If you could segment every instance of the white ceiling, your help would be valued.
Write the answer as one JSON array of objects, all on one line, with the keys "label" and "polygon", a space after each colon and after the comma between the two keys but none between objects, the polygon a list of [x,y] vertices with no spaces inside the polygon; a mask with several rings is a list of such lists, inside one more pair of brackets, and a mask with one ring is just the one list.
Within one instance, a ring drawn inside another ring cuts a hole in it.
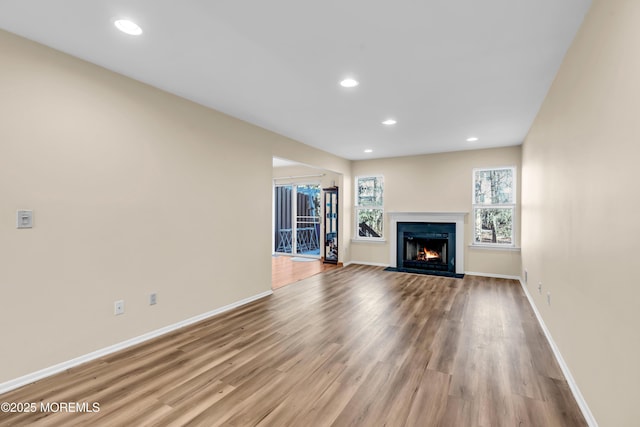
[{"label": "white ceiling", "polygon": [[[332,0],[316,1],[294,0],[181,0],[0,0],[0,27],[117,72],[348,159],[375,158],[513,145],[522,143],[561,62],[592,0]],[[113,25],[114,19],[124,17],[135,20],[145,31],[139,38],[122,34]],[[361,86],[344,90],[337,82],[348,76],[356,77]],[[390,116],[399,122],[388,128],[380,123]],[[476,135],[480,140],[471,144],[465,139]]]}]

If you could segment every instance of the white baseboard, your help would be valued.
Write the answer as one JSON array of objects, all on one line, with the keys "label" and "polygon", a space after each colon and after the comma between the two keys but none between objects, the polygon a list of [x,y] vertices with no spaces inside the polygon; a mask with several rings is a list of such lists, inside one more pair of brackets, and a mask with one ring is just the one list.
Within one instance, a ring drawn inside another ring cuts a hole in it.
[{"label": "white baseboard", "polygon": [[497,274],[488,273],[474,272],[466,272],[463,274],[468,275],[486,277],[495,278],[499,278],[516,280],[520,280],[520,276],[516,276]]},{"label": "white baseboard", "polygon": [[587,423],[591,427],[598,427],[598,424],[579,389],[570,371],[568,366],[564,360],[557,345],[555,343],[550,332],[546,326],[540,313],[537,308],[529,291],[525,283],[520,279],[519,281],[524,292],[532,308],[548,342],[568,384],[577,403]]},{"label": "white baseboard", "polygon": [[273,294],[273,290],[269,290],[208,312],[147,333],[84,355],[55,365],[20,377],[0,384],[0,394],[4,393],[64,371],[68,369],[127,348],[187,326],[217,315]]},{"label": "white baseboard", "polygon": [[388,267],[389,265],[390,264],[382,263],[376,263],[360,261],[350,261],[346,263],[344,263],[344,267],[354,264],[357,265],[364,265],[371,266],[384,267]]}]

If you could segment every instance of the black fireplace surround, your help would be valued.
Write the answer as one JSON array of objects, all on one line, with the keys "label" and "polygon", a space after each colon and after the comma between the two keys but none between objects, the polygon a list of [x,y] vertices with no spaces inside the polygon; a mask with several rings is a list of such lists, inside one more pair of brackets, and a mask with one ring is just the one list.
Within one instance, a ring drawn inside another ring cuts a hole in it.
[{"label": "black fireplace surround", "polygon": [[397,256],[396,271],[439,275],[451,277],[463,277],[463,274],[456,274],[455,262],[456,246],[456,223],[408,222],[397,222]]}]

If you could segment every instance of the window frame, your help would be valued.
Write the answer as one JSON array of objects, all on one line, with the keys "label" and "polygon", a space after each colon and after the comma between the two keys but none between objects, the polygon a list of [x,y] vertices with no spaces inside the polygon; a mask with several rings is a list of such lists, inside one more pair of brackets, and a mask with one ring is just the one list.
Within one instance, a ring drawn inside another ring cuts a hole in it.
[{"label": "window frame", "polygon": [[[515,240],[516,236],[516,217],[517,195],[517,166],[501,166],[497,167],[473,168],[472,173],[472,216],[471,220],[473,225],[472,232],[472,241],[471,246],[479,247],[498,248],[515,248],[516,244]],[[486,171],[497,171],[500,170],[511,170],[512,174],[512,199],[510,203],[477,203],[475,187],[476,185],[476,173]],[[477,225],[476,220],[477,212],[483,209],[507,209],[511,210],[511,243],[476,242],[476,229]]]},{"label": "window frame", "polygon": [[[385,241],[385,236],[384,197],[385,188],[384,187],[384,175],[380,174],[367,174],[354,177],[354,240],[366,242],[378,242]],[[359,205],[359,180],[367,178],[377,178],[382,184],[382,204],[378,205]],[[380,210],[382,218],[382,228],[380,237],[370,237],[360,236],[359,231],[359,221],[358,223],[359,213],[362,210]]]}]

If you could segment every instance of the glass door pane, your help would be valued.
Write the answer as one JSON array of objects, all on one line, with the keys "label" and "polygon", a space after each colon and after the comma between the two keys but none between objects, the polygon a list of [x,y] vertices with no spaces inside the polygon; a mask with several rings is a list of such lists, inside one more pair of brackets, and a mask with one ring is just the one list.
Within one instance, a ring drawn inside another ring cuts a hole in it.
[{"label": "glass door pane", "polygon": [[276,186],[274,195],[275,199],[274,226],[275,233],[274,246],[275,253],[293,253],[293,223],[292,219],[293,205],[293,186],[289,185],[287,186]]},{"label": "glass door pane", "polygon": [[296,217],[295,244],[296,254],[320,256],[320,241],[319,239],[321,214],[320,195],[321,190],[319,185],[297,185],[295,189],[296,191]]}]

